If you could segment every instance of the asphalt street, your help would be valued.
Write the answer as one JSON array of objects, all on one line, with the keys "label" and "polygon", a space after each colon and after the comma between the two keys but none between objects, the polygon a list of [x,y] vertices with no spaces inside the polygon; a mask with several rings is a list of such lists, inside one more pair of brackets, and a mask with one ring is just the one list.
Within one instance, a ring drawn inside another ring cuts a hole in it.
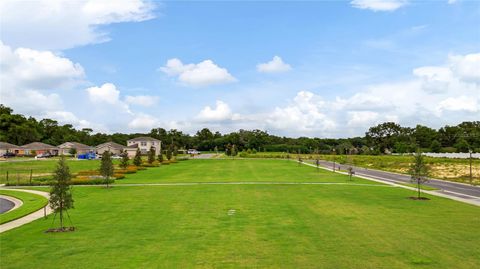
[{"label": "asphalt street", "polygon": [[[430,179],[425,185],[439,189],[439,192],[466,199],[480,199],[480,187],[465,184],[446,181],[434,179]],[[411,179],[409,175],[405,175],[394,173],[376,170],[369,169],[360,167],[354,167],[355,174],[361,176],[369,177],[386,181],[394,183],[411,183]],[[333,162],[321,160],[320,165],[327,168],[333,169]],[[336,169],[341,169],[346,170],[347,166],[336,163]]]}]

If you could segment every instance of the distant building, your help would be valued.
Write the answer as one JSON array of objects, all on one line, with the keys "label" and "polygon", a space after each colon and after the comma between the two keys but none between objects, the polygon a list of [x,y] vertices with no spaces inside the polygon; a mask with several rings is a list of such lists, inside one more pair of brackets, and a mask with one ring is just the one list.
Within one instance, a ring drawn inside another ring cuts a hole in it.
[{"label": "distant building", "polygon": [[5,142],[0,142],[0,156],[2,156],[7,153],[11,153],[18,154],[18,153],[21,148],[21,147],[16,145]]},{"label": "distant building", "polygon": [[71,148],[72,149],[76,149],[78,155],[79,154],[83,154],[87,153],[92,152],[94,151],[94,147],[89,146],[81,143],[75,142],[66,142],[58,146],[59,150],[60,149],[59,155],[70,155]]},{"label": "distant building", "polygon": [[138,137],[128,140],[127,141],[127,146],[125,149],[127,152],[129,156],[134,156],[138,147],[140,150],[142,154],[147,154],[150,149],[154,148],[156,156],[160,154],[161,150],[161,141],[157,139],[149,137]]},{"label": "distant building", "polygon": [[106,142],[95,147],[95,149],[96,153],[100,155],[104,153],[106,151],[110,151],[111,154],[118,155],[122,153],[125,147],[126,146],[113,142]]},{"label": "distant building", "polygon": [[21,146],[18,153],[20,155],[34,155],[47,154],[47,153],[54,156],[58,155],[59,149],[60,148],[51,145],[39,142],[34,142]]}]

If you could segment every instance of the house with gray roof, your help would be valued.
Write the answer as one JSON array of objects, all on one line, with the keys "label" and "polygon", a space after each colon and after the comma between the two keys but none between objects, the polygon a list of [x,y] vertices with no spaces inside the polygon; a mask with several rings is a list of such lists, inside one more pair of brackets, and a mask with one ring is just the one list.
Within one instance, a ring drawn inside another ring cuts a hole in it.
[{"label": "house with gray roof", "polygon": [[0,156],[2,156],[7,153],[13,153],[17,154],[21,147],[10,143],[4,142],[0,142]]},{"label": "house with gray roof", "polygon": [[117,155],[121,154],[126,146],[113,142],[107,142],[96,146],[95,149],[96,153],[100,155],[104,153],[105,151],[109,151],[112,154]]},{"label": "house with gray roof", "polygon": [[161,141],[157,139],[150,137],[137,137],[126,141],[128,142],[127,143],[127,147],[125,149],[127,152],[129,156],[134,156],[138,148],[140,150],[142,154],[147,154],[152,147],[155,151],[156,156],[160,154],[161,150]]},{"label": "house with gray roof", "polygon": [[58,147],[44,143],[40,142],[35,142],[20,146],[21,150],[19,150],[19,155],[34,155],[45,154],[47,153],[54,156],[58,155],[59,149]]},{"label": "house with gray roof", "polygon": [[71,155],[71,150],[74,149],[76,150],[77,154],[83,154],[96,151],[95,150],[95,148],[91,146],[86,145],[78,142],[66,142],[58,146],[58,147],[60,150],[59,154],[64,155]]}]

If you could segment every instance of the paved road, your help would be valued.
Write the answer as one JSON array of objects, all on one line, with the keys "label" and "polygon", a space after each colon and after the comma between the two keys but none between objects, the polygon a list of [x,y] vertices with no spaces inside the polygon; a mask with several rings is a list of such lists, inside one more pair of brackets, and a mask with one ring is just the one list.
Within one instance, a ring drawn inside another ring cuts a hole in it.
[{"label": "paved road", "polygon": [[0,198],[0,213],[3,213],[8,211],[14,207],[15,205],[12,201],[2,198]]},{"label": "paved road", "polygon": [[[429,182],[424,184],[424,185],[436,188],[440,190],[439,192],[466,199],[480,199],[480,187],[474,186],[458,183],[452,182],[433,179],[430,179]],[[394,173],[376,170],[374,170],[358,167],[354,167],[354,170],[357,175],[375,178],[395,183],[410,183],[410,176]],[[324,167],[332,169],[334,163],[327,161],[320,160],[320,164]],[[336,164],[336,169],[340,166],[345,170],[347,166],[343,165]]]}]

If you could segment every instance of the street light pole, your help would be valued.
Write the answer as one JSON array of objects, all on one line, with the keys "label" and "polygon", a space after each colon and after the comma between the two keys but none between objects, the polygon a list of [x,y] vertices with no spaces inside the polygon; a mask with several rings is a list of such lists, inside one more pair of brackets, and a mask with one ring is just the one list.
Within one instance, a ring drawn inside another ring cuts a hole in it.
[{"label": "street light pole", "polygon": [[472,151],[470,148],[469,152],[469,156],[470,162],[469,160],[470,168],[470,184],[473,184],[473,180],[472,169]]},{"label": "street light pole", "polygon": [[335,148],[333,148],[332,152],[333,150],[333,172],[335,172]]}]

